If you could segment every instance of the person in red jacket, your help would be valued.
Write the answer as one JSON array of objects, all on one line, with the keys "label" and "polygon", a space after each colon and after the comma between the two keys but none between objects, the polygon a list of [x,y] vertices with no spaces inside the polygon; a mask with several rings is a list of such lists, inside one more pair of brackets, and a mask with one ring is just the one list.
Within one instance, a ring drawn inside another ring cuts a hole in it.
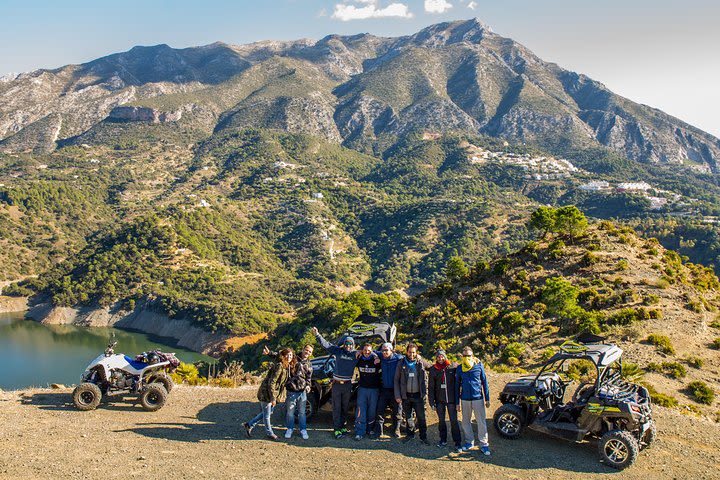
[{"label": "person in red jacket", "polygon": [[437,413],[438,421],[439,438],[438,447],[446,447],[448,430],[445,419],[446,411],[449,418],[451,434],[456,450],[461,448],[461,437],[457,414],[457,407],[458,403],[455,389],[457,364],[448,362],[445,351],[441,349],[436,352],[436,362],[428,371],[428,395],[430,408]]}]

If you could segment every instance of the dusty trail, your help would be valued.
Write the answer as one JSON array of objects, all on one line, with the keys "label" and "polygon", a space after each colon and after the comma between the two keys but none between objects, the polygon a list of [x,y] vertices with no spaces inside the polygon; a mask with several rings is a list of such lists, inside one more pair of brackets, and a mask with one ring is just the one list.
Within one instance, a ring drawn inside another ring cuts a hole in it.
[{"label": "dusty trail", "polygon": [[[228,389],[177,387],[171,394],[168,404],[158,412],[148,413],[128,402],[104,404],[94,412],[78,412],[70,404],[70,390],[31,390],[0,393],[0,479],[51,478],[123,479],[128,478],[178,479],[203,478],[213,479],[318,478],[368,476],[375,478],[384,470],[394,479],[495,478],[618,478],[656,479],[660,478],[709,479],[720,478],[720,424],[657,407],[656,412],[660,439],[651,449],[642,453],[636,465],[621,474],[599,463],[594,445],[574,445],[530,432],[518,441],[506,441],[491,433],[492,457],[484,457],[475,452],[458,456],[432,446],[425,446],[416,441],[404,444],[395,439],[355,441],[349,438],[337,441],[330,436],[330,413],[322,411],[310,427],[310,440],[266,441],[260,428],[248,440],[239,424],[256,412],[255,388]],[[438,440],[434,421],[429,430],[431,443]],[[494,378],[492,384],[496,393],[504,378]]]}]

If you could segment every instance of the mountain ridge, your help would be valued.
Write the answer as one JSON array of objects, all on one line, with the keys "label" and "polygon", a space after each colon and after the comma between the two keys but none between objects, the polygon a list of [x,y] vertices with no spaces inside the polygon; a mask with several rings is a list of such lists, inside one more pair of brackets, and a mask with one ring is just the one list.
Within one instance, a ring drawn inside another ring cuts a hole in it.
[{"label": "mountain ridge", "polygon": [[[681,120],[613,93],[602,83],[539,58],[525,46],[495,33],[478,19],[432,24],[414,34],[398,37],[381,37],[368,34],[328,35],[319,40],[263,41],[239,46],[218,42],[203,46],[174,49],[165,44],[133,47],[129,51],[111,54],[86,63],[24,73],[0,83],[0,150],[7,152],[52,151],[54,145],[43,132],[48,115],[59,115],[62,120],[55,142],[66,142],[107,120],[114,108],[130,104],[138,106],[168,97],[185,98],[184,109],[207,112],[199,124],[210,134],[234,106],[220,106],[215,99],[238,89],[238,77],[267,62],[289,59],[317,85],[305,85],[289,96],[275,88],[278,78],[266,78],[263,86],[276,92],[261,103],[236,98],[250,117],[277,118],[299,116],[310,121],[269,121],[265,124],[290,131],[319,134],[331,141],[360,149],[376,148],[414,131],[482,133],[514,142],[525,142],[562,153],[561,143],[581,148],[604,147],[637,162],[705,165],[715,171],[720,153],[720,140]],[[316,90],[315,99],[306,96]],[[184,119],[190,125],[194,116]]]}]

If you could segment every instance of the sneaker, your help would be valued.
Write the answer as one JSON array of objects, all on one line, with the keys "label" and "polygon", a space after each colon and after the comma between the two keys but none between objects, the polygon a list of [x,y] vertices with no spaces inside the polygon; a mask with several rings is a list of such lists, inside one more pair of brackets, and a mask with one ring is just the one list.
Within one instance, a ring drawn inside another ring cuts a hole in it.
[{"label": "sneaker", "polygon": [[358,434],[359,435],[355,435],[354,440],[359,441],[363,439],[363,436]]},{"label": "sneaker", "polygon": [[467,443],[463,444],[460,450],[464,452],[469,450],[474,447],[474,444],[472,443]]},{"label": "sneaker", "polygon": [[250,438],[252,433],[253,427],[249,423],[245,422],[243,425],[245,429],[247,437]]},{"label": "sneaker", "polygon": [[394,430],[393,436],[397,438],[401,438],[402,435],[401,434],[400,428],[398,428]]},{"label": "sneaker", "polygon": [[447,446],[447,442],[443,442],[441,441],[436,444],[436,447],[441,448],[443,448]]},{"label": "sneaker", "polygon": [[486,456],[490,456],[491,454],[490,450],[488,445],[485,445],[481,446],[481,452]]},{"label": "sneaker", "polygon": [[334,433],[334,437],[337,439],[339,439],[343,437],[344,435],[342,431],[343,430],[335,430]]},{"label": "sneaker", "polygon": [[293,433],[293,429],[291,428],[290,428],[286,430],[285,435],[284,435],[286,439],[290,439],[291,438]]},{"label": "sneaker", "polygon": [[457,447],[456,448],[456,453],[463,453],[464,451],[462,447],[463,446],[459,446]]},{"label": "sneaker", "polygon": [[276,441],[278,440],[278,436],[273,433],[274,434],[269,434],[267,435],[268,439],[273,440],[271,441]]},{"label": "sneaker", "polygon": [[346,428],[344,427],[340,429],[340,432],[344,435],[349,433],[349,430]]},{"label": "sneaker", "polygon": [[430,443],[426,438],[423,438],[420,440],[422,444],[427,445],[428,445],[429,447]]},{"label": "sneaker", "polygon": [[300,431],[302,439],[306,440],[310,439],[309,438],[307,431],[308,430],[302,430]]}]

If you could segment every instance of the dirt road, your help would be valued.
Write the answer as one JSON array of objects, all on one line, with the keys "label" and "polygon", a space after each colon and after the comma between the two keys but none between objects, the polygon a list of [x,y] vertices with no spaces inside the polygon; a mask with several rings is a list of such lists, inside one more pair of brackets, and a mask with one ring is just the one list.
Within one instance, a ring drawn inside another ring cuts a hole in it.
[{"label": "dirt road", "polygon": [[[255,388],[228,389],[177,387],[164,408],[154,413],[145,412],[128,401],[101,405],[100,409],[90,412],[78,412],[70,405],[70,390],[32,390],[0,393],[0,479],[55,478],[123,479],[128,478],[163,479],[207,478],[211,479],[328,478],[337,477],[441,479],[450,478],[620,478],[655,479],[664,478],[703,479],[720,478],[720,425],[709,420],[696,418],[658,407],[656,413],[660,438],[651,449],[642,452],[636,465],[620,474],[599,463],[594,444],[574,445],[529,431],[522,439],[513,442],[498,438],[491,429],[492,456],[485,457],[476,452],[460,455],[432,446],[425,446],[415,440],[405,445],[396,439],[366,440],[357,442],[350,438],[335,440],[330,434],[330,413],[322,410],[310,427],[311,440],[266,441],[260,428],[251,440],[246,438],[240,422],[256,413]],[[430,427],[430,441],[437,442],[437,430],[434,421]],[[496,393],[503,378],[492,382]],[[282,436],[284,429],[277,427],[276,432]]]}]

